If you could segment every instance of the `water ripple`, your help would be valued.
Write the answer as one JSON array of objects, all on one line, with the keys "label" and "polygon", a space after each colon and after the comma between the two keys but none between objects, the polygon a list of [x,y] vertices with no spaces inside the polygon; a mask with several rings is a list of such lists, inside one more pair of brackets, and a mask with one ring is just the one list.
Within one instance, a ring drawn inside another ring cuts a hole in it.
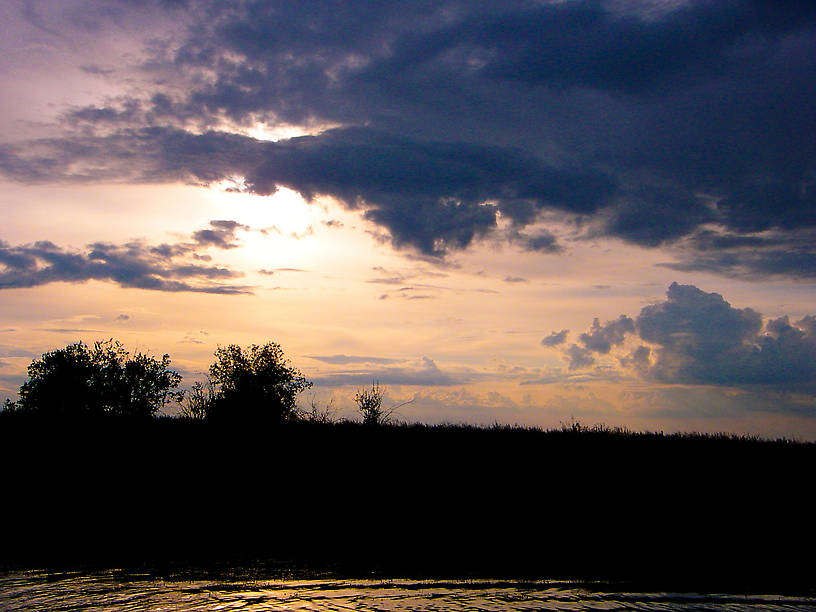
[{"label": "water ripple", "polygon": [[35,610],[71,611],[79,610],[120,611],[259,611],[298,610],[347,612],[352,611],[398,611],[419,610],[433,612],[478,611],[577,610],[702,610],[723,611],[758,610],[767,612],[816,609],[816,598],[766,595],[612,592],[596,591],[563,584],[539,582],[373,580],[302,580],[298,581],[164,580],[146,575],[126,575],[115,571],[96,574],[30,571],[0,574],[0,609],[11,612]]}]

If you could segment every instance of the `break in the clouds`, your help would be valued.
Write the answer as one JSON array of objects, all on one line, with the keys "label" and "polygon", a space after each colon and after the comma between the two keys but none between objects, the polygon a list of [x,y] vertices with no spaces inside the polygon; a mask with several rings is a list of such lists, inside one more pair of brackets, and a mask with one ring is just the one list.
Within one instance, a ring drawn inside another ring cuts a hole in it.
[{"label": "break in the clouds", "polygon": [[[0,150],[0,172],[22,182],[183,181],[207,184],[234,176],[243,177],[247,191],[267,195],[284,185],[308,197],[330,194],[386,231],[395,245],[437,257],[495,233],[502,218],[516,229],[506,235],[527,249],[555,255],[563,249],[550,231],[527,234],[520,230],[554,212],[576,229],[573,238],[611,237],[647,248],[681,244],[676,268],[746,276],[806,276],[814,257],[816,154],[816,78],[816,6],[811,2],[599,2],[595,0],[497,3],[426,1],[406,3],[356,2],[298,3],[248,0],[231,3],[207,1],[129,3],[111,0],[102,3],[67,2],[61,15],[33,5],[22,10],[23,17],[45,32],[85,39],[110,25],[151,22],[162,35],[143,42],[137,63],[106,66],[88,62],[84,71],[121,92],[92,104],[63,109],[62,134],[4,144]],[[712,231],[739,239],[762,239],[762,232],[775,232],[779,247],[754,251],[735,242],[724,250],[691,238]],[[280,129],[278,142],[260,141],[247,135],[258,123]],[[286,125],[311,135],[286,138]],[[138,95],[126,83],[142,82]]]},{"label": "break in the clouds", "polygon": [[623,366],[634,369],[643,378],[663,383],[702,385],[721,385],[768,388],[816,395],[816,317],[811,315],[792,322],[787,316],[765,320],[760,313],[750,308],[735,308],[718,293],[708,293],[694,286],[672,283],[666,294],[666,300],[644,307],[635,319],[625,316],[601,326],[596,318],[590,331],[580,336],[583,347],[573,344],[565,352],[572,370],[594,365],[596,355],[609,353],[612,347],[622,345],[628,336],[644,342],[619,360]]},{"label": "break in the clouds", "polygon": [[[211,221],[211,228],[194,232],[191,242],[150,246],[140,241],[132,241],[125,244],[114,244],[103,242],[92,243],[81,251],[60,247],[48,241],[12,246],[0,241],[0,290],[40,286],[55,282],[79,283],[91,280],[112,281],[122,287],[174,292],[200,292],[226,295],[248,293],[249,287],[227,283],[243,274],[228,268],[197,263],[201,260],[209,261],[209,256],[197,253],[198,249],[212,247],[224,249],[233,248],[234,233],[237,229],[246,227],[231,221]],[[192,261],[183,259],[188,255]]]}]

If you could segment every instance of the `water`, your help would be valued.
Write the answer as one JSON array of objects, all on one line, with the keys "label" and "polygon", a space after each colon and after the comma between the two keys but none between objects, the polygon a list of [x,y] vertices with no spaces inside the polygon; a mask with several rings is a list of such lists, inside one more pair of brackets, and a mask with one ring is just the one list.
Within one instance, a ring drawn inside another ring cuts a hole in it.
[{"label": "water", "polygon": [[0,611],[46,610],[55,611],[84,610],[113,611],[250,611],[271,610],[382,611],[420,610],[435,611],[588,610],[816,610],[816,598],[796,596],[682,593],[614,592],[595,590],[566,583],[534,582],[378,580],[220,580],[164,579],[120,572],[51,574],[39,571],[0,574]]}]

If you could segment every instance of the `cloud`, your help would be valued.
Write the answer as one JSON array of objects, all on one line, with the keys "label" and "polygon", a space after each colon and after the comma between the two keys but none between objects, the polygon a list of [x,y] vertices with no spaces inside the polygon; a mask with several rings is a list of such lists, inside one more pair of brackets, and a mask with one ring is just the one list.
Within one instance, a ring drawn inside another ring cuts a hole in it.
[{"label": "cloud", "polygon": [[596,363],[593,353],[606,354],[614,347],[622,345],[627,335],[637,336],[644,343],[618,359],[621,366],[632,369],[643,378],[661,383],[695,385],[719,385],[781,391],[816,396],[816,316],[807,316],[792,323],[787,316],[764,321],[760,313],[750,308],[734,308],[720,294],[705,292],[694,286],[671,283],[666,294],[666,300],[643,307],[635,320],[625,316],[601,326],[596,318],[590,331],[579,338],[585,347],[573,344],[565,352],[572,369],[584,368]]},{"label": "cloud", "polygon": [[620,358],[620,364],[625,368],[631,368],[637,371],[641,376],[645,376],[648,374],[648,370],[651,364],[650,360],[651,354],[651,350],[648,346],[640,345],[627,356]]},{"label": "cloud", "polygon": [[222,282],[239,277],[240,273],[221,267],[193,264],[175,259],[187,248],[151,248],[140,242],[134,242],[118,245],[100,242],[91,244],[81,251],[68,250],[46,241],[40,241],[32,244],[13,246],[0,242],[0,290],[39,286],[54,282],[67,282],[78,283],[90,280],[112,281],[122,287],[174,292],[195,292],[227,295],[249,293],[248,287]]},{"label": "cloud", "polygon": [[[447,372],[440,369],[432,359],[424,357],[414,363],[401,366],[386,365],[382,367],[373,369],[368,368],[334,373],[314,378],[313,381],[316,385],[330,387],[350,385],[367,386],[376,381],[383,385],[422,386],[448,386],[466,383],[472,381],[475,375],[471,372]],[[347,356],[338,356],[342,358]]]},{"label": "cloud", "polygon": [[[212,0],[104,5],[77,0],[70,9],[29,11],[25,18],[43,34],[85,40],[122,31],[147,31],[138,66],[100,66],[89,58],[81,64],[122,94],[89,106],[64,110],[62,136],[0,145],[0,172],[21,182],[178,181],[205,184],[241,175],[253,193],[270,194],[280,184],[308,195],[331,194],[384,230],[395,245],[437,258],[496,232],[498,214],[517,230],[504,236],[530,250],[555,254],[561,249],[550,231],[529,235],[521,230],[553,212],[574,223],[577,238],[613,237],[646,248],[682,245],[690,253],[671,265],[731,275],[769,274],[808,277],[814,252],[761,249],[742,267],[718,253],[699,254],[685,239],[711,227],[738,237],[766,231],[799,232],[812,245],[816,228],[813,179],[816,169],[814,126],[816,7],[812,2],[734,2],[619,3],[590,0],[488,4],[476,2],[344,3],[343,8],[277,1],[225,3]],[[292,126],[309,135],[271,142],[246,137],[259,123],[273,129]]]},{"label": "cloud", "polygon": [[687,235],[703,223],[714,220],[714,214],[691,192],[685,193],[677,189],[661,189],[643,186],[637,192],[628,192],[620,197],[619,202],[611,211],[604,228],[605,233],[642,246],[655,247]]},{"label": "cloud", "polygon": [[636,320],[640,338],[657,346],[657,360],[649,370],[649,375],[659,381],[676,383],[787,386],[791,388],[816,388],[816,330],[813,317],[806,317],[792,325],[786,316],[763,324],[761,314],[749,308],[735,309],[717,293],[706,293],[693,286],[674,283],[668,289],[666,302],[645,307]]},{"label": "cloud", "polygon": [[370,364],[389,364],[398,363],[403,360],[397,359],[378,357],[348,355],[339,354],[335,355],[305,355],[305,357],[332,364],[338,364],[342,365],[359,363]]},{"label": "cloud", "polygon": [[39,328],[38,332],[39,331],[45,331],[57,333],[72,333],[70,334],[79,333],[104,333],[104,330],[85,328]]},{"label": "cloud", "polygon": [[[192,134],[179,130],[155,127],[121,131],[111,135],[39,140],[26,147],[7,145],[0,148],[0,170],[10,178],[27,182],[82,182],[103,180],[158,181],[177,180],[210,184],[238,174],[245,177],[246,190],[263,195],[272,194],[281,186],[296,190],[309,199],[330,194],[352,209],[363,209],[365,218],[387,229],[395,246],[410,246],[427,255],[443,255],[448,249],[463,249],[495,228],[497,211],[512,215],[514,210],[504,205],[522,198],[538,209],[546,208],[586,214],[598,208],[615,189],[615,182],[600,171],[548,165],[532,155],[515,149],[483,145],[414,140],[363,128],[332,129],[318,136],[305,136],[274,143],[222,132]],[[224,247],[227,228],[199,231],[194,237],[198,242]]]},{"label": "cloud", "polygon": [[541,342],[542,345],[549,347],[557,346],[564,343],[566,339],[569,330],[564,329],[558,332],[553,331],[548,337],[544,338]]},{"label": "cloud", "polygon": [[700,271],[713,272],[726,276],[751,280],[758,280],[776,277],[786,277],[809,279],[816,277],[816,247],[810,231],[796,230],[782,233],[777,231],[764,232],[756,234],[741,235],[704,230],[689,238],[687,246],[679,256],[680,261],[662,263],[657,265],[680,271]]},{"label": "cloud", "polygon": [[569,370],[574,370],[588,367],[595,364],[595,359],[589,349],[581,347],[576,344],[571,344],[565,352],[569,359]]},{"label": "cloud", "polygon": [[603,354],[609,353],[612,347],[622,344],[627,333],[634,333],[635,329],[634,320],[622,314],[617,320],[609,321],[602,327],[596,317],[591,328],[587,333],[580,334],[579,339],[586,349],[592,351]]},{"label": "cloud", "polygon": [[223,249],[231,249],[240,246],[234,242],[235,238],[235,232],[238,230],[250,230],[249,226],[241,224],[235,221],[227,220],[212,220],[210,223],[211,229],[198,230],[192,234],[192,238],[197,245],[203,247],[213,247]]},{"label": "cloud", "polygon": [[7,358],[30,358],[39,357],[41,354],[29,350],[11,346],[4,345],[0,345],[0,357]]},{"label": "cloud", "polygon": [[522,233],[517,234],[516,241],[521,243],[526,250],[535,251],[543,253],[559,253],[564,249],[558,244],[556,236],[547,230],[540,230],[531,235],[526,235]]}]

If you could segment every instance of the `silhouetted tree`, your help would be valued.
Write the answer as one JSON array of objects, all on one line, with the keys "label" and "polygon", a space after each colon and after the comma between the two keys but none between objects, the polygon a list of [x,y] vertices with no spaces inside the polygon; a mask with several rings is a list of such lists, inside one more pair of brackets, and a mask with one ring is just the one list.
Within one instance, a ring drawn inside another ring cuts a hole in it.
[{"label": "silhouetted tree", "polygon": [[110,414],[145,417],[152,416],[171,400],[181,398],[182,392],[172,390],[178,387],[182,376],[168,369],[171,360],[166,353],[160,360],[138,352],[132,358],[117,340],[97,341],[92,348],[80,341],[64,348],[46,353],[28,366],[28,379],[19,389],[20,398],[14,405],[15,410],[36,411],[45,414],[73,416]]},{"label": "silhouetted tree", "polygon": [[208,417],[233,421],[261,419],[276,422],[294,419],[297,415],[296,396],[313,385],[298,370],[288,365],[281,348],[277,343],[270,342],[262,346],[252,345],[246,349],[233,345],[218,348],[215,353],[216,360],[210,367],[210,378],[216,389],[216,395],[209,411]]}]

